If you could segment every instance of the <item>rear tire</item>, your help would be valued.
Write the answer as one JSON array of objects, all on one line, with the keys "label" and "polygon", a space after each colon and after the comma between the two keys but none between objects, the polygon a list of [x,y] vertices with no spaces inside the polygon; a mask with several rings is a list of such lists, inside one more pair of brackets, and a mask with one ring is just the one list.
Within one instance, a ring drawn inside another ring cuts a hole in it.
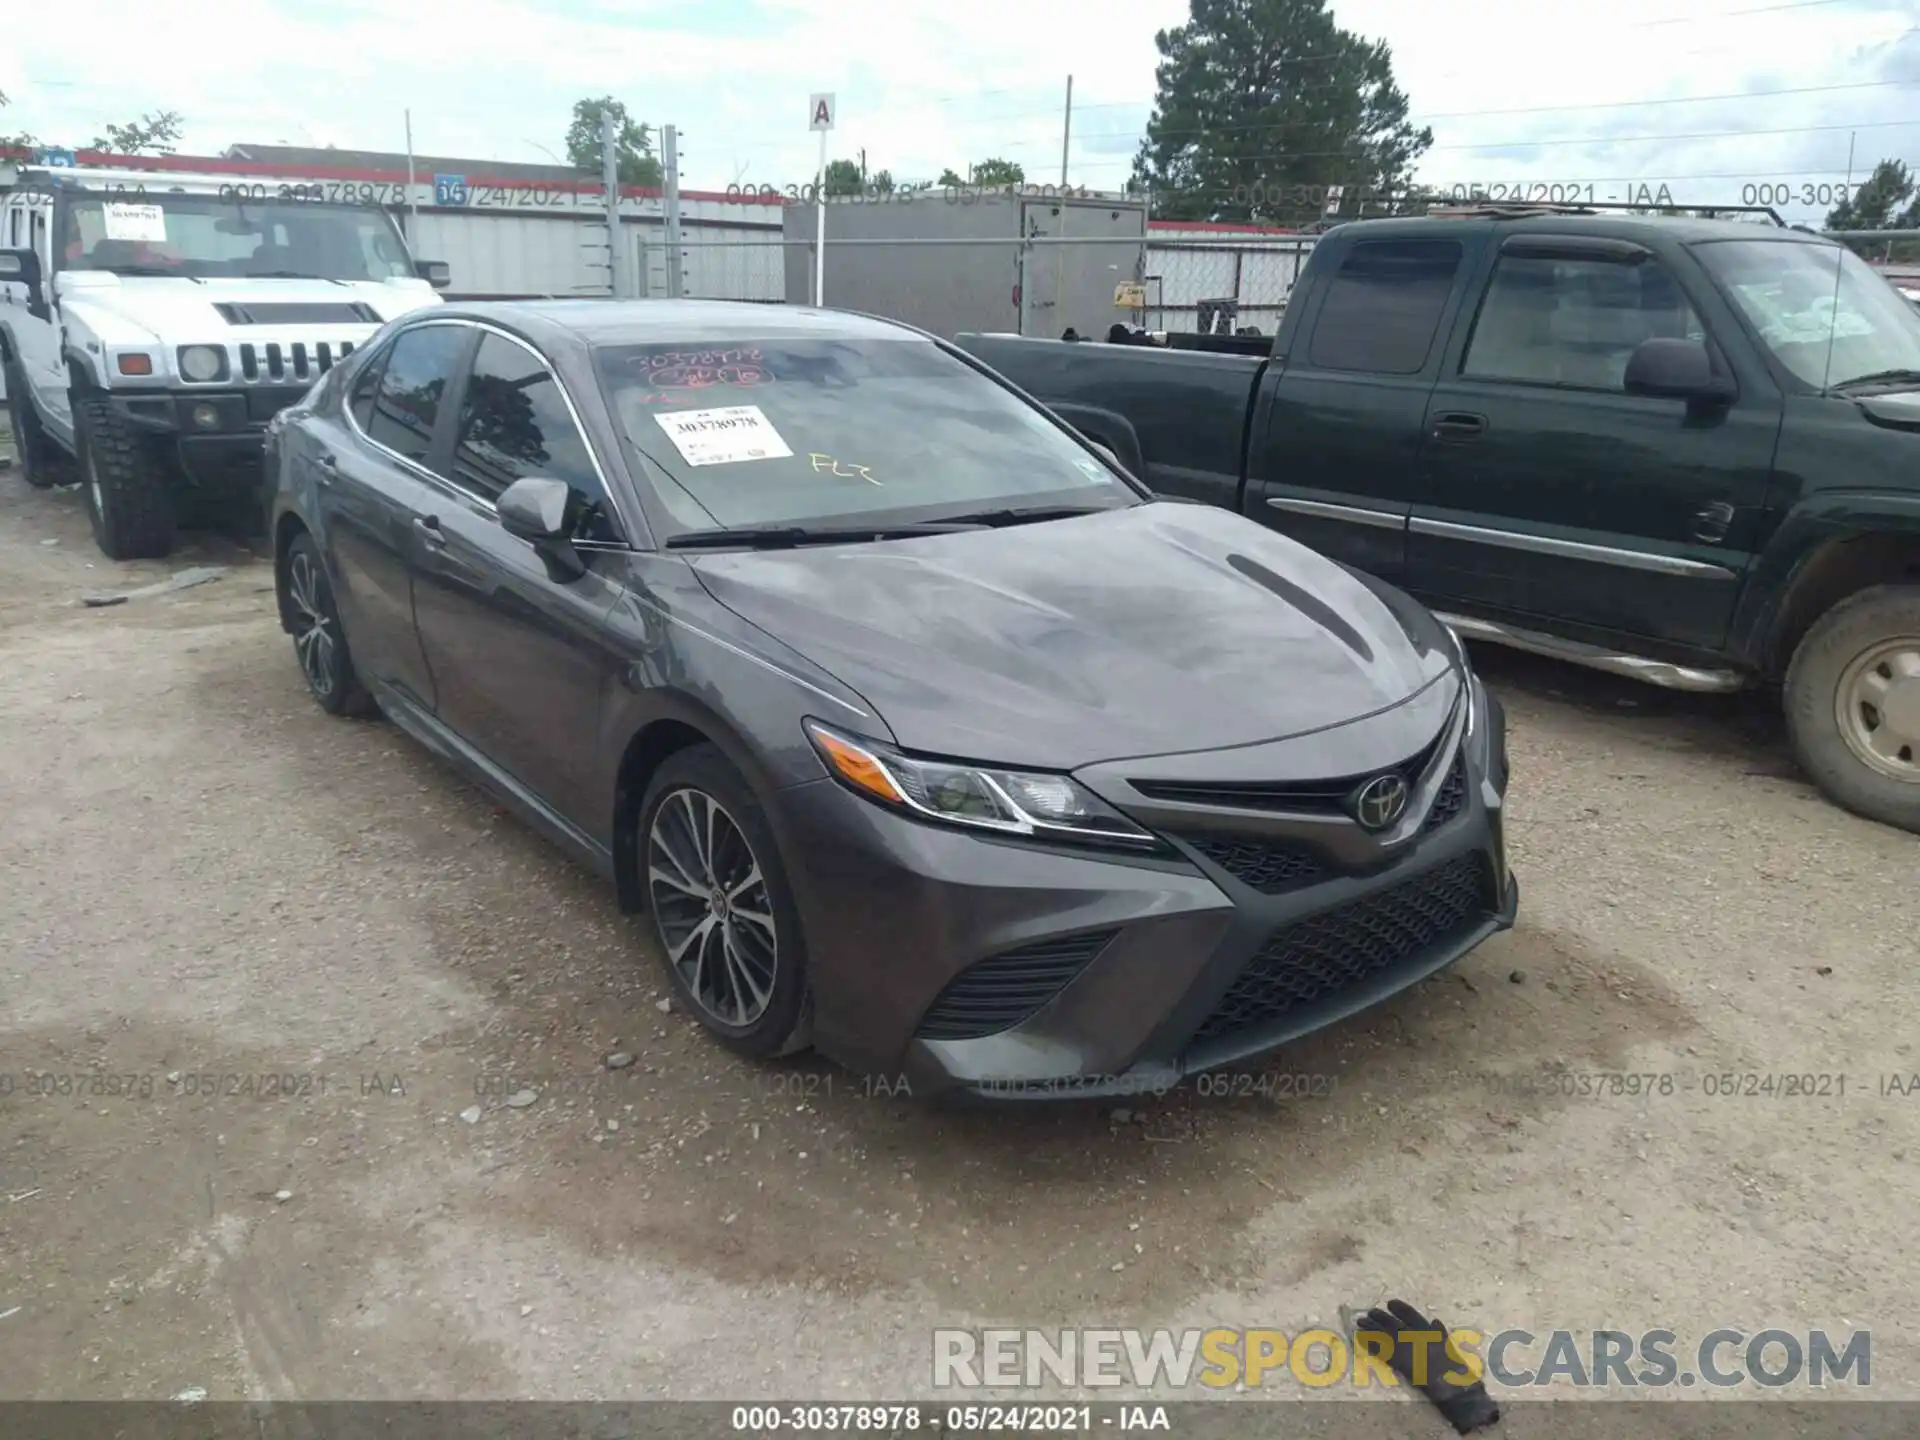
[{"label": "rear tire", "polygon": [[772,830],[752,789],[717,747],[705,743],[672,754],[652,777],[638,819],[638,875],[676,997],[723,1043],[748,1058],[765,1059],[796,1053],[811,1044],[812,1001],[805,950],[796,907]]},{"label": "rear tire", "polygon": [[280,589],[284,599],[283,613],[293,638],[296,657],[313,698],[327,713],[339,716],[367,717],[377,712],[375,702],[358,677],[335,602],[328,573],[317,548],[310,536],[302,532],[292,542],[282,563]]},{"label": "rear tire", "polygon": [[103,554],[116,561],[165,558],[174,547],[175,515],[168,477],[144,436],[122,422],[105,398],[78,395],[74,404],[75,429],[82,484],[94,537]]},{"label": "rear tire", "polygon": [[1849,596],[1818,619],[1796,649],[1785,680],[1785,710],[1799,763],[1831,799],[1854,813],[1920,834],[1920,585],[1880,585]]},{"label": "rear tire", "polygon": [[60,482],[66,458],[45,428],[28,394],[26,378],[16,363],[8,362],[4,370],[7,405],[17,463],[23,479],[33,489],[50,489]]}]

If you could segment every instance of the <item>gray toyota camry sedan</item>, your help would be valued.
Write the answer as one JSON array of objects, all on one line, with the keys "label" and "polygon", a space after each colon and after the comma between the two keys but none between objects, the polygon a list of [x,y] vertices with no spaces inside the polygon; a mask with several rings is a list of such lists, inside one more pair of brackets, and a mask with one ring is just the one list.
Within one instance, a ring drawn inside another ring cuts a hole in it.
[{"label": "gray toyota camry sedan", "polygon": [[438,306],[391,323],[272,424],[266,473],[280,615],[314,698],[331,713],[381,712],[613,881],[624,908],[648,913],[679,1002],[736,1051],[762,1058],[806,1047],[921,1094],[956,1091],[1004,1097],[1134,1093],[1255,1056],[1412,986],[1513,921],[1517,897],[1502,845],[1505,723],[1453,635],[1407,596],[1222,509],[1161,501],[1041,407],[944,341],[879,320],[815,309],[707,302],[562,301]]}]

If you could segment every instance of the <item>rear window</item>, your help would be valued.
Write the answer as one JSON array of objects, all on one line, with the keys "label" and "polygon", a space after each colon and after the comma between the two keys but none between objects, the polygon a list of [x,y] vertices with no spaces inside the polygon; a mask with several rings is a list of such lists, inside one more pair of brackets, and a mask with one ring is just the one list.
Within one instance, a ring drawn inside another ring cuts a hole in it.
[{"label": "rear window", "polygon": [[679,524],[694,528],[824,522],[885,512],[903,518],[1000,505],[1051,503],[1124,506],[1139,499],[1098,459],[1040,410],[934,345],[918,338],[830,340],[785,336],[726,343],[662,343],[602,348],[594,356],[603,387],[627,444],[648,460],[660,500]]},{"label": "rear window", "polygon": [[1462,246],[1453,240],[1361,241],[1350,250],[1331,284],[1316,322],[1306,361],[1313,368],[1395,375],[1418,374],[1425,365],[1462,258]]}]

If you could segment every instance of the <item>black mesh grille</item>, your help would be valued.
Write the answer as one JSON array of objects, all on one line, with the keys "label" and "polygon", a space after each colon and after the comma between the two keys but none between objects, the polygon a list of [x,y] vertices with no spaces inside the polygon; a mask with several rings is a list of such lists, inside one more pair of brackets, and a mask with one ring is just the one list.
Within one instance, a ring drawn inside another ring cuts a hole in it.
[{"label": "black mesh grille", "polygon": [[1424,831],[1431,831],[1445,824],[1459,815],[1466,805],[1468,790],[1464,754],[1459,754],[1455,759],[1423,825]]},{"label": "black mesh grille", "polygon": [[1357,787],[1379,773],[1398,773],[1412,788],[1425,772],[1446,735],[1444,731],[1413,757],[1379,771],[1299,782],[1192,782],[1134,779],[1130,783],[1139,794],[1152,799],[1189,804],[1294,812],[1325,813],[1343,812]]},{"label": "black mesh grille", "polygon": [[1298,845],[1248,837],[1220,835],[1182,835],[1183,841],[1246,885],[1267,894],[1279,894],[1313,884],[1329,875],[1325,866],[1314,852]]},{"label": "black mesh grille", "polygon": [[1277,1022],[1294,1009],[1313,1004],[1467,931],[1488,913],[1491,897],[1485,858],[1475,852],[1383,890],[1276,932],[1240,975],[1193,1038],[1198,1043]]},{"label": "black mesh grille", "polygon": [[1026,1020],[1083,970],[1118,932],[1107,930],[1041,942],[1002,953],[974,964],[951,981],[924,1016],[917,1031],[919,1038],[934,1040],[972,1039],[1004,1031]]}]

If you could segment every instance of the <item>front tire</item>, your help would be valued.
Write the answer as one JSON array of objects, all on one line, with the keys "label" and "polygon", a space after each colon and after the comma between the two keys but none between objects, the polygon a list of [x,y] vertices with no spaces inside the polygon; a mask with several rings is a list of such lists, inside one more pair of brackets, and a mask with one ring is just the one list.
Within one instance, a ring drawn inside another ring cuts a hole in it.
[{"label": "front tire", "polygon": [[676,753],[663,763],[649,784],[639,818],[639,875],[676,995],[712,1033],[736,1052],[758,1060],[793,1053],[811,1043],[811,999],[800,922],[773,833],[751,788],[715,746],[703,744]]},{"label": "front tire", "polygon": [[95,396],[76,396],[74,410],[77,453],[89,517],[98,548],[114,561],[165,558],[172,550],[175,532],[175,516],[168,478],[144,437],[123,423],[106,399]]},{"label": "front tire", "polygon": [[62,455],[34,408],[27,389],[27,380],[17,364],[8,362],[4,370],[7,406],[17,460],[22,477],[31,488],[48,489],[59,483]]},{"label": "front tire", "polygon": [[357,676],[325,566],[311,537],[303,533],[294,539],[285,556],[282,589],[286,601],[284,613],[294,639],[295,653],[311,694],[324,711],[337,716],[367,716],[375,712],[374,701]]},{"label": "front tire", "polygon": [[1855,813],[1909,831],[1920,832],[1920,585],[1880,585],[1855,593],[1819,618],[1796,649],[1785,682],[1785,705],[1790,732],[1799,762],[1828,796]]}]

